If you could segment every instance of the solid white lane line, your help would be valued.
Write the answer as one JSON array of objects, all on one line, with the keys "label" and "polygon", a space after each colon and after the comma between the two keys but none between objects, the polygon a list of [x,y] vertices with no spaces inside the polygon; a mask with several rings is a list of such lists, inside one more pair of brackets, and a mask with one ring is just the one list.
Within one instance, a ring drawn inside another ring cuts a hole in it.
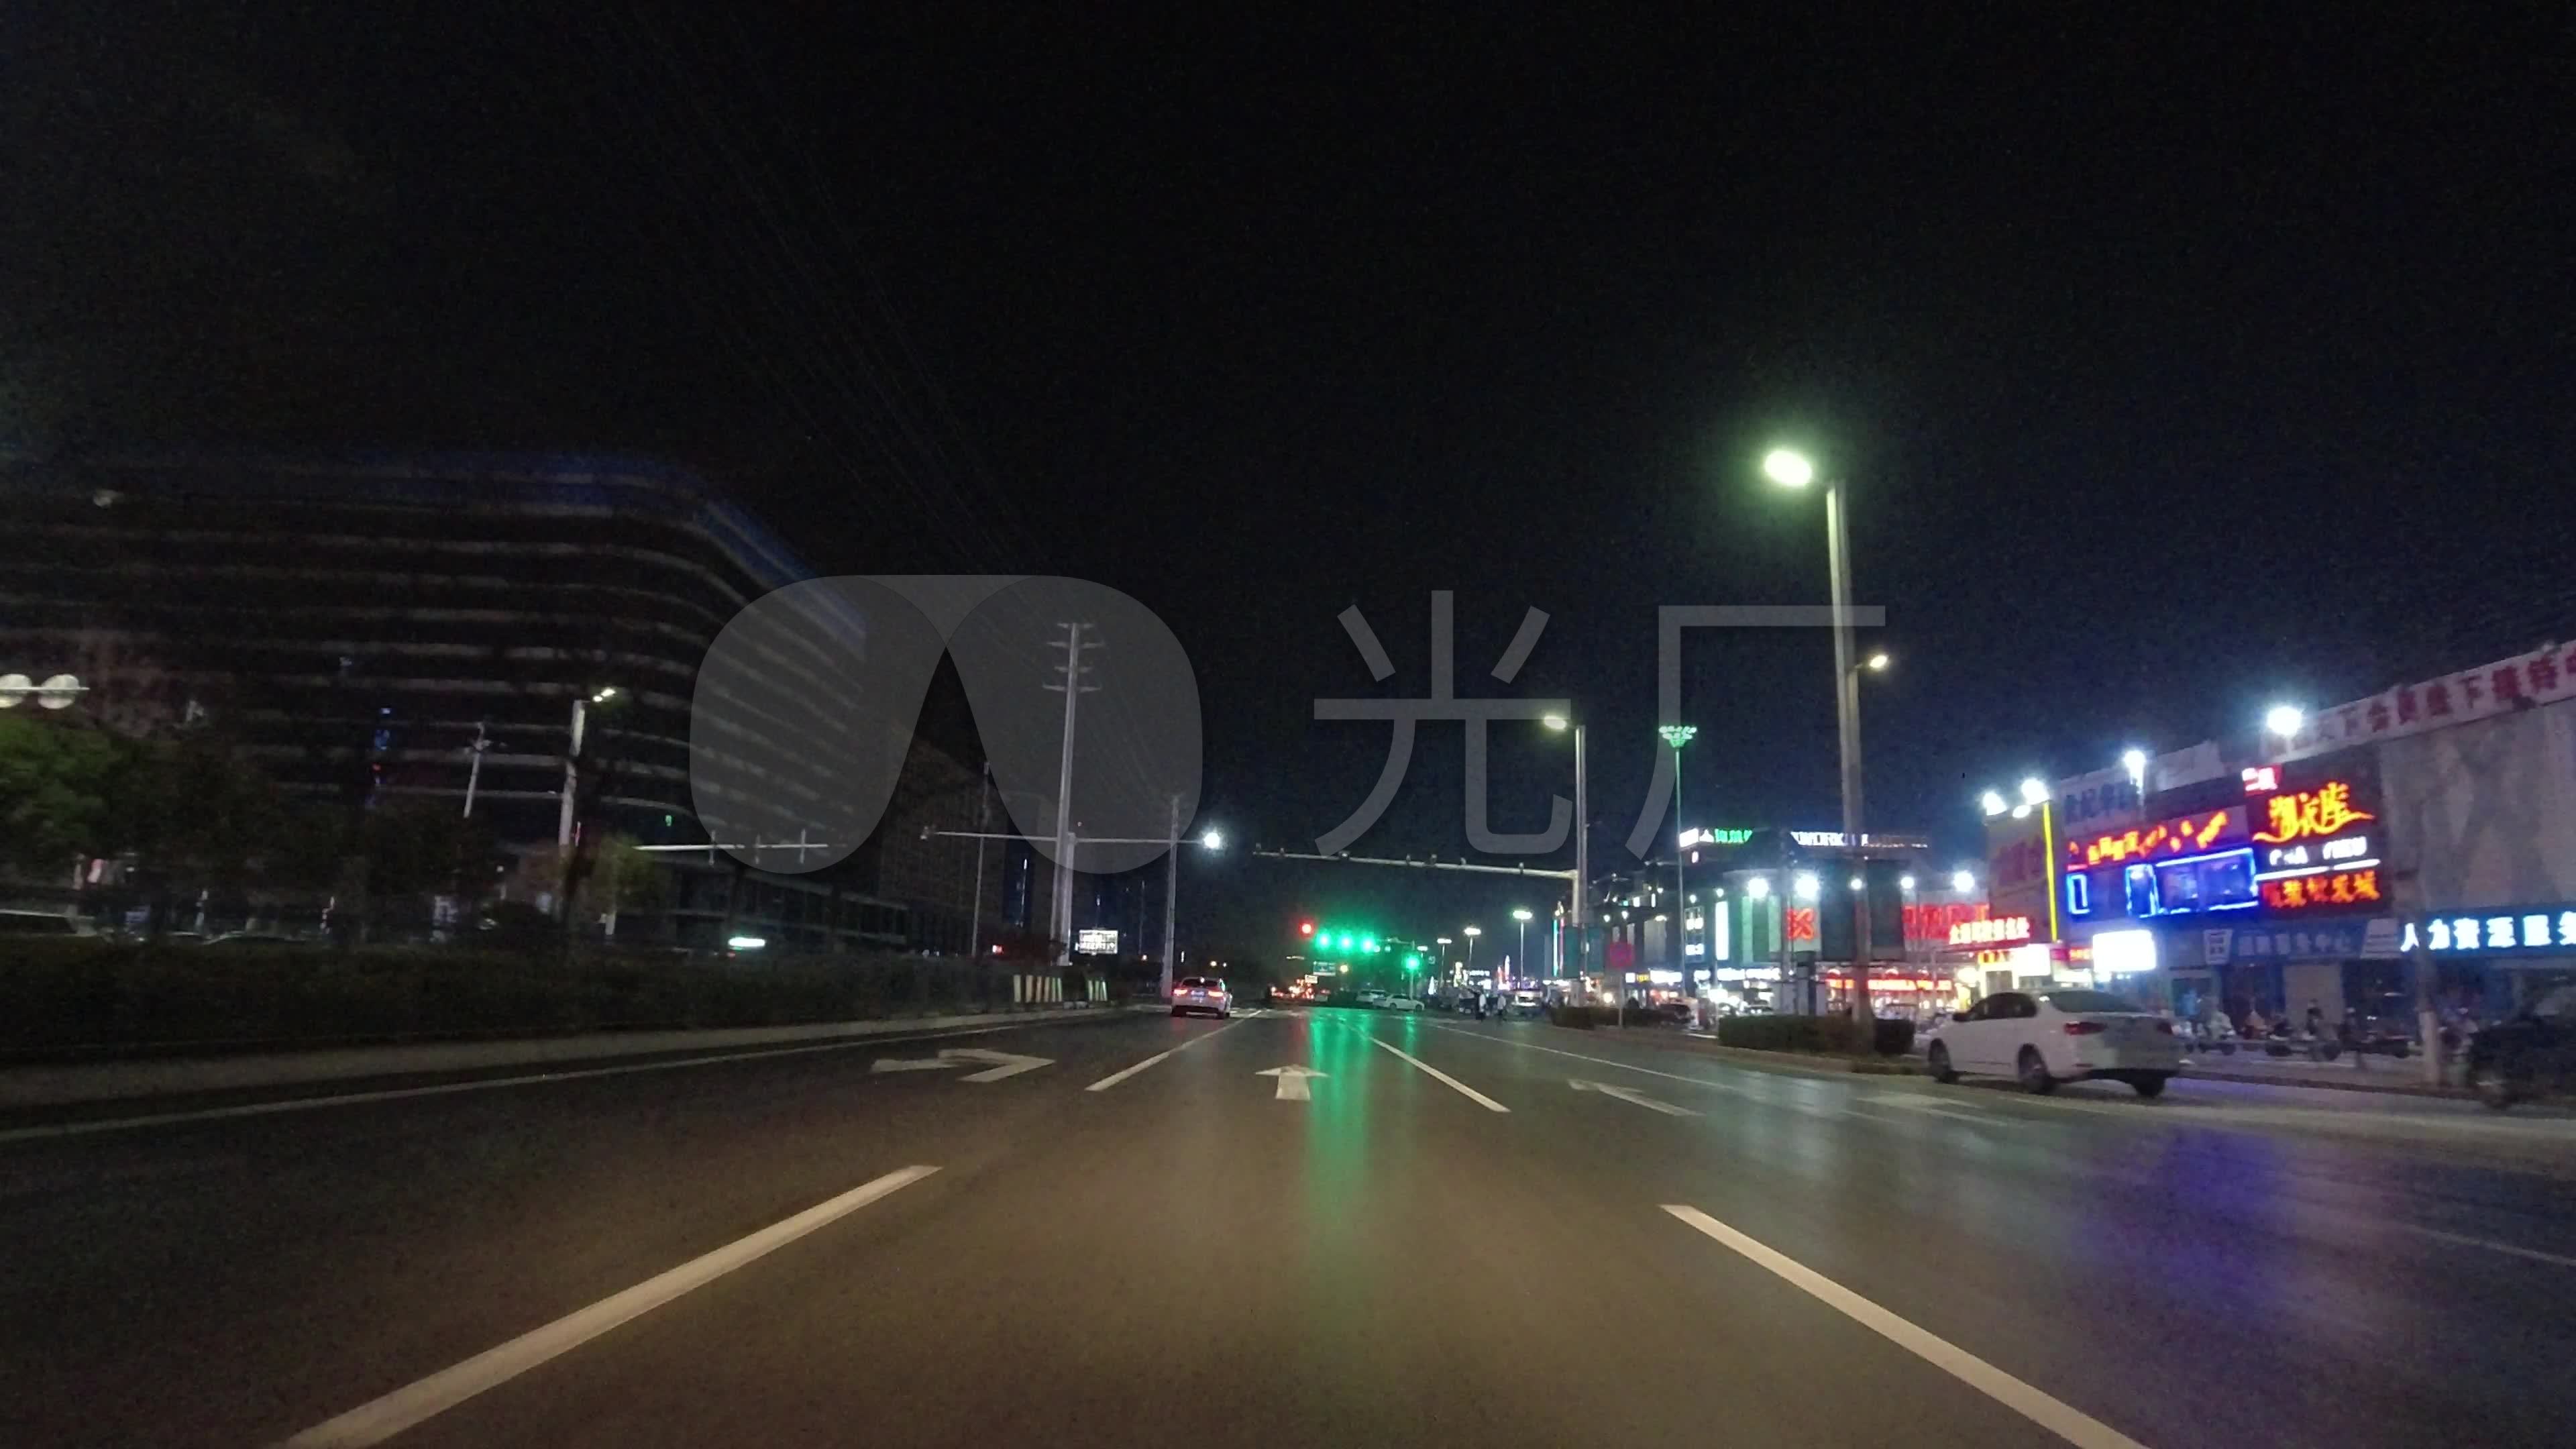
[{"label": "solid white lane line", "polygon": [[1089,1092],[1099,1092],[1114,1087],[1125,1080],[1167,1059],[1183,1048],[1176,1047],[1153,1055],[1088,1085],[1085,1090]]},{"label": "solid white lane line", "polygon": [[1179,1052],[1242,1024],[1243,1017],[1199,1035],[1175,1047],[1154,1055],[1090,1084],[1084,1089],[1088,1092],[1105,1091],[1161,1062]]},{"label": "solid white lane line", "polygon": [[2145,1449],[2140,1443],[1989,1363],[1923,1329],[1690,1206],[1666,1204],[1667,1213],[2020,1414],[2083,1449]]},{"label": "solid white lane line", "polygon": [[324,1108],[689,1067],[1025,1029],[1018,1023],[931,1033],[858,1037],[819,1044],[492,1078],[406,1088],[384,1089],[223,1107],[91,1120],[0,1130],[0,1143],[68,1137],[178,1123],[252,1117]]},{"label": "solid white lane line", "polygon": [[1421,1071],[1493,1112],[1508,1113],[1509,1108],[1417,1058],[1365,1032],[1361,1032],[1373,1044],[1392,1053]]},{"label": "solid white lane line", "polygon": [[2576,1258],[2534,1249],[2408,1224],[2396,1224],[2403,1230],[2448,1243],[2479,1248],[2569,1268],[2576,1268]]},{"label": "solid white lane line", "polygon": [[284,1442],[291,1449],[372,1445],[399,1433],[840,1218],[937,1172],[938,1167],[917,1165],[897,1170],[430,1376],[299,1433]]}]

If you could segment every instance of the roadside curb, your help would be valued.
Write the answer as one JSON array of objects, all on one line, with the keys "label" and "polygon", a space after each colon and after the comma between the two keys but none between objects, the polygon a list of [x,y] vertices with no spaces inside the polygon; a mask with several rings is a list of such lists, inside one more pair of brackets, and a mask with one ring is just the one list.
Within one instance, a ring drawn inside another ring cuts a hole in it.
[{"label": "roadside curb", "polygon": [[2195,1063],[2184,1067],[2180,1074],[2184,1080],[2228,1082],[2305,1089],[2408,1096],[2444,1100],[2475,1100],[2465,1088],[2427,1086],[2419,1082],[2378,1082],[2363,1080],[2294,1077],[2277,1075],[2209,1070]]},{"label": "roadside curb", "polygon": [[0,1109],[46,1108],[379,1078],[422,1076],[511,1068],[564,1066],[650,1056],[838,1041],[962,1028],[1023,1026],[1120,1019],[1145,1008],[1081,1004],[1039,1009],[757,1027],[655,1030],[507,1039],[310,1049],[204,1058],[158,1058],[115,1062],[0,1067]]}]

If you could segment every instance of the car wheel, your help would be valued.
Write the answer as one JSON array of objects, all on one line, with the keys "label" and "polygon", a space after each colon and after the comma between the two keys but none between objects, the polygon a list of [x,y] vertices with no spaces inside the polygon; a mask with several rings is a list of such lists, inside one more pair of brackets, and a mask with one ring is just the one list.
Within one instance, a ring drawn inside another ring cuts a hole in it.
[{"label": "car wheel", "polygon": [[2500,1111],[2509,1108],[2517,1098],[2515,1084],[2507,1075],[2500,1062],[2491,1060],[2473,1066],[2470,1073],[2469,1086],[2480,1102],[2492,1109]]},{"label": "car wheel", "polygon": [[1945,1044],[1936,1041],[1930,1046],[1927,1056],[1927,1063],[1931,1076],[1938,1082],[1945,1084],[1957,1082],[1959,1075],[1953,1068]]},{"label": "car wheel", "polygon": [[2023,1089],[2033,1094],[2044,1095],[2053,1091],[2058,1083],[2049,1072],[2044,1060],[2034,1047],[2024,1047],[2018,1057],[2018,1076]]},{"label": "car wheel", "polygon": [[2130,1078],[2130,1084],[2140,1098],[2153,1099],[2162,1095],[2170,1078],[2164,1073],[2142,1073]]}]

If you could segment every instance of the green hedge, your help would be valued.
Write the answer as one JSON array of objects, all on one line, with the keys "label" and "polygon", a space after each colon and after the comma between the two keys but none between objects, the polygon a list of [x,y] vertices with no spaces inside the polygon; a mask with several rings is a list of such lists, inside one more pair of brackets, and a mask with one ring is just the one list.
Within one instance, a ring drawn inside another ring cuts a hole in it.
[{"label": "green hedge", "polygon": [[691,963],[645,955],[586,954],[567,960],[447,948],[369,948],[342,954],[323,948],[153,946],[78,940],[0,943],[0,1054],[49,1054],[77,1049],[240,1045],[425,1037],[561,1033],[616,1028],[754,1026],[869,1018],[918,1009],[1003,1007],[1011,1001],[1008,974],[980,964],[894,956],[777,959],[753,965]]},{"label": "green hedge", "polygon": [[[1862,1031],[1848,1016],[1742,1015],[1719,1018],[1718,1035],[1721,1045],[1769,1051],[1854,1055],[1862,1053]],[[1910,1049],[1915,1029],[1912,1020],[1877,1019],[1874,1048],[1877,1055],[1900,1056]]]}]

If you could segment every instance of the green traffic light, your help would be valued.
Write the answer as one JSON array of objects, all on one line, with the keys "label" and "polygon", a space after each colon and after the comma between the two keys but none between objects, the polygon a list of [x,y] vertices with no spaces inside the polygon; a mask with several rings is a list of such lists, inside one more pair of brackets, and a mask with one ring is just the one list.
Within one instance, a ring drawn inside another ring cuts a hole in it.
[{"label": "green traffic light", "polygon": [[1347,950],[1353,947],[1353,937],[1347,933],[1343,933],[1339,938],[1339,946],[1343,949]]},{"label": "green traffic light", "polygon": [[1421,959],[1418,954],[1408,953],[1404,961],[1404,969],[1409,972],[1419,970],[1421,966]]},{"label": "green traffic light", "polygon": [[1362,950],[1366,953],[1376,953],[1379,949],[1379,944],[1373,936],[1367,936],[1362,939]]}]

